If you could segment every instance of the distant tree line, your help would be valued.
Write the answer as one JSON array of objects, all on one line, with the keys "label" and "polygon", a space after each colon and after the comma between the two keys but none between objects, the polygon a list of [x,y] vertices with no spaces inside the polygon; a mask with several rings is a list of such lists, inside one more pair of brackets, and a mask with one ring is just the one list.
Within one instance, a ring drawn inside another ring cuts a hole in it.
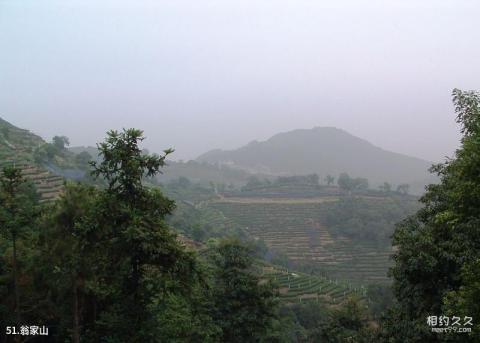
[{"label": "distant tree line", "polygon": [[[246,184],[241,190],[250,191],[257,189],[275,188],[288,186],[293,187],[297,186],[306,187],[310,187],[313,189],[319,189],[320,185],[320,177],[316,174],[311,174],[307,175],[281,176],[273,180],[267,179],[266,178],[262,179],[254,175],[249,177]],[[336,180],[334,176],[329,174],[323,179],[327,186],[334,186],[335,180],[337,185],[341,190],[350,194],[355,193],[363,193],[367,191],[375,193],[375,190],[369,188],[369,182],[367,178],[359,177],[354,178],[347,173],[341,173]],[[409,191],[409,184],[401,184],[397,186],[395,191],[391,184],[385,181],[379,188],[380,193],[388,195],[391,194],[396,194],[407,195]],[[218,187],[215,189],[225,191],[226,187]]]},{"label": "distant tree line", "polygon": [[419,205],[415,198],[409,199],[405,199],[402,197],[392,197],[387,201],[381,201],[366,199],[359,197],[347,197],[324,205],[321,217],[325,225],[334,231],[351,239],[377,243],[381,246],[386,247],[391,244],[391,237],[395,228],[395,224],[402,220],[402,219],[418,210]]},{"label": "distant tree line", "polygon": [[89,163],[93,158],[88,152],[84,151],[77,154],[73,154],[67,149],[70,144],[68,137],[64,136],[54,136],[51,142],[42,144],[34,150],[33,155],[35,162],[40,165],[49,164],[53,164],[60,168],[77,168],[83,170],[89,169]]},{"label": "distant tree line", "polygon": [[341,173],[337,179],[337,183],[340,188],[349,192],[367,190],[369,185],[368,180],[365,178],[354,178],[350,177],[347,173]]}]

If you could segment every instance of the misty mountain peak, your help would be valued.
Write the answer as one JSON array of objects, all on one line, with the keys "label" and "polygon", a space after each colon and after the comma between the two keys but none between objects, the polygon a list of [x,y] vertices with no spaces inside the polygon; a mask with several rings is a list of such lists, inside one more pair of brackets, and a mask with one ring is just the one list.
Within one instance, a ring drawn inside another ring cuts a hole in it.
[{"label": "misty mountain peak", "polygon": [[356,177],[366,177],[374,184],[379,184],[385,181],[396,183],[416,183],[429,178],[428,168],[432,164],[427,161],[382,149],[361,138],[355,136],[342,129],[334,127],[315,127],[311,129],[300,129],[279,133],[264,141],[253,141],[239,149],[229,150],[212,150],[198,157],[197,161],[215,164],[227,163],[240,169],[263,172],[267,171],[273,174],[303,174],[316,173],[322,177],[328,174],[335,175],[346,172]]}]

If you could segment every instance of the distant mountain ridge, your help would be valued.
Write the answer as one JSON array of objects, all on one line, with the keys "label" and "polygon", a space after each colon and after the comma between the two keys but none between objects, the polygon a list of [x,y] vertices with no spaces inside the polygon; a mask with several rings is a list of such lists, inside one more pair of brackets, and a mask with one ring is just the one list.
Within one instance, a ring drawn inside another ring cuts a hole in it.
[{"label": "distant mountain ridge", "polygon": [[215,164],[225,164],[234,167],[251,171],[275,174],[303,174],[316,173],[321,177],[328,175],[338,176],[341,172],[346,172],[355,177],[365,177],[374,185],[387,181],[395,184],[404,183],[409,183],[423,188],[423,185],[436,181],[428,171],[432,163],[421,159],[385,150],[372,144],[345,131],[334,127],[316,127],[312,129],[300,129],[277,134],[262,142],[254,141],[238,149],[232,150],[212,150],[198,157],[197,161]]},{"label": "distant mountain ridge", "polygon": [[[184,163],[170,161],[163,174],[159,179],[163,182],[183,176],[197,182],[208,184],[212,182],[240,185],[245,184],[251,174],[271,179],[279,175],[302,175],[314,173],[318,174],[321,180],[328,174],[338,177],[339,173],[346,172],[353,177],[366,177],[373,188],[385,181],[395,184],[406,183],[410,184],[412,193],[418,194],[423,192],[425,185],[438,180],[427,171],[432,163],[421,159],[385,150],[374,145],[343,130],[331,127],[317,127],[312,129],[300,129],[278,134],[263,142],[254,141],[238,149],[232,150],[212,150],[200,156],[194,161]],[[0,118],[0,162],[15,160],[34,164],[34,151],[46,143],[42,138],[27,130],[18,128]],[[70,153],[62,159],[57,156],[60,167],[65,162],[74,162],[73,157],[83,151],[89,152],[94,159],[98,159],[98,150],[93,147],[73,147],[68,149]],[[49,167],[44,162],[42,167]]]}]

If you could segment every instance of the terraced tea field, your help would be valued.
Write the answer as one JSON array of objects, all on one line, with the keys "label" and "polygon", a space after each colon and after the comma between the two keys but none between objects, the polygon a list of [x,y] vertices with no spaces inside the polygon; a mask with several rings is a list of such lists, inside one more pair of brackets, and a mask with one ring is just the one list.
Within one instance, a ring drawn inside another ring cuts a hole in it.
[{"label": "terraced tea field", "polygon": [[263,279],[271,279],[279,288],[280,299],[288,303],[297,302],[315,301],[324,303],[328,305],[334,305],[342,303],[349,295],[355,295],[361,298],[365,297],[366,288],[362,287],[354,286],[348,283],[322,277],[296,272],[291,272],[282,268],[262,263],[259,267],[259,271]]},{"label": "terraced tea field", "polygon": [[34,149],[43,143],[43,139],[27,130],[21,129],[14,126],[0,118],[0,161],[17,160],[17,161],[24,160],[31,160]]},{"label": "terraced tea field", "polygon": [[30,180],[34,183],[42,201],[46,201],[54,199],[60,195],[63,190],[64,180],[61,176],[57,176],[42,168],[36,166],[33,157],[33,152],[36,148],[45,143],[42,138],[34,134],[27,130],[21,129],[14,126],[0,118],[0,168],[6,165],[10,165],[15,164],[15,166],[21,169],[23,176]]},{"label": "terraced tea field", "polygon": [[[26,163],[20,163],[15,165],[22,170],[22,174],[26,179],[31,180],[34,184],[37,191],[40,197],[41,202],[57,199],[63,191],[64,187],[64,181],[63,177],[55,175],[47,171],[32,164]],[[8,163],[8,161],[3,161],[0,163],[0,167]]]},{"label": "terraced tea field", "polygon": [[224,197],[220,197],[222,203],[240,203],[249,204],[253,203],[258,204],[311,204],[315,204],[336,201],[339,199],[338,196],[325,196],[323,197],[297,198],[277,197]]},{"label": "terraced tea field", "polygon": [[356,242],[320,224],[325,213],[324,201],[335,201],[331,196],[323,200],[308,198],[303,201],[297,198],[283,201],[276,199],[270,200],[262,198],[257,201],[252,197],[247,201],[237,201],[226,198],[212,201],[208,205],[222,212],[226,217],[231,219],[249,232],[252,236],[262,239],[272,251],[277,251],[286,255],[290,261],[301,264],[306,263],[315,265],[331,278],[366,283],[381,283],[388,282],[387,271],[391,263],[389,259],[391,252],[389,248],[379,248],[376,243]]}]

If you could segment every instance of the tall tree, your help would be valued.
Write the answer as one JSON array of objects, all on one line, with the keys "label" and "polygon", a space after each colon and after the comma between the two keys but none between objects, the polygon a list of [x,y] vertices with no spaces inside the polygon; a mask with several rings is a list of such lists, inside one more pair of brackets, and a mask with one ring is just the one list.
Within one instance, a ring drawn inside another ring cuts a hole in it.
[{"label": "tall tree", "polygon": [[427,316],[448,315],[449,310],[457,308],[462,309],[474,318],[480,318],[478,300],[471,296],[478,290],[479,279],[477,272],[480,253],[480,94],[476,92],[465,92],[455,89],[452,94],[457,116],[463,135],[460,148],[456,152],[454,158],[431,168],[441,177],[441,183],[437,185],[430,185],[421,200],[424,206],[418,213],[400,224],[396,230],[393,243],[399,249],[394,257],[395,264],[391,271],[394,278],[394,291],[398,304],[386,325],[392,337],[398,337],[395,341],[434,341],[451,340],[461,342],[479,342],[479,322],[475,322],[471,334],[457,334],[451,337],[433,334],[427,324]]},{"label": "tall tree", "polygon": [[102,272],[103,261],[107,258],[101,248],[102,238],[101,228],[95,225],[96,203],[98,192],[92,187],[80,184],[68,183],[60,199],[47,208],[39,224],[41,233],[39,247],[42,252],[39,263],[45,266],[54,266],[54,268],[47,268],[40,266],[39,269],[43,275],[44,287],[50,290],[45,296],[49,298],[49,294],[55,294],[55,298],[50,298],[57,322],[56,334],[57,338],[71,334],[72,342],[78,343],[83,332],[94,326],[95,314],[87,313],[85,303],[92,304],[94,308],[98,303],[91,285],[104,276]]},{"label": "tall tree", "polygon": [[383,192],[387,194],[389,194],[391,192],[392,188],[391,184],[387,182],[384,182],[383,184],[379,186],[379,189]]},{"label": "tall tree", "polygon": [[63,150],[68,146],[70,145],[70,142],[68,137],[64,136],[54,136],[52,139],[52,143],[59,151]]},{"label": "tall tree", "polygon": [[259,279],[252,271],[252,262],[251,251],[245,246],[235,240],[222,241],[217,249],[214,260],[215,270],[214,275],[215,283],[214,288],[215,312],[214,316],[222,329],[222,342],[252,342],[259,341],[268,331],[272,324],[272,320],[276,318],[276,297],[272,285],[268,283],[261,283]]},{"label": "tall tree", "polygon": [[331,175],[330,174],[325,177],[325,181],[327,182],[327,185],[330,185],[334,183],[335,178]]},{"label": "tall tree", "polygon": [[5,166],[0,177],[0,224],[1,232],[9,242],[10,240],[13,253],[12,263],[15,305],[14,309],[16,325],[21,324],[21,298],[19,280],[18,250],[17,243],[25,229],[32,224],[34,216],[35,198],[28,190],[28,185],[26,180],[22,175],[22,170],[13,166]]},{"label": "tall tree", "polygon": [[338,178],[337,181],[338,186],[342,189],[350,192],[353,188],[352,178],[346,173],[341,173]]},{"label": "tall tree", "polygon": [[349,297],[342,306],[331,311],[330,315],[326,324],[324,324],[319,341],[323,342],[334,343],[347,342],[370,343],[373,341],[372,334],[368,328],[367,323],[368,317],[365,309],[360,300],[354,297]]},{"label": "tall tree", "polygon": [[367,179],[358,177],[356,178],[352,178],[346,173],[341,173],[337,179],[337,183],[341,189],[351,192],[357,190],[364,190],[368,189],[369,184]]},{"label": "tall tree", "polygon": [[398,184],[396,191],[401,194],[406,195],[408,194],[410,186],[408,185],[410,184],[400,184],[399,186]]},{"label": "tall tree", "polygon": [[[139,143],[144,139],[142,130],[129,129],[122,132],[110,131],[105,142],[97,145],[102,158],[102,162],[92,162],[94,176],[103,178],[108,186],[100,195],[100,199],[97,206],[99,226],[108,228],[108,239],[105,247],[112,257],[110,266],[111,272],[110,278],[117,281],[117,290],[110,292],[113,303],[105,313],[102,320],[105,330],[114,331],[117,338],[127,339],[136,331],[138,337],[148,338],[148,330],[146,325],[151,324],[152,313],[149,304],[168,292],[187,294],[196,277],[196,260],[193,254],[186,251],[177,240],[175,235],[165,222],[165,216],[171,213],[174,208],[174,202],[164,197],[160,190],[147,188],[142,182],[145,177],[152,177],[159,173],[161,167],[165,165],[165,159],[173,150],[165,150],[162,156],[145,154],[139,147]],[[114,319],[121,317],[121,321]]]}]

